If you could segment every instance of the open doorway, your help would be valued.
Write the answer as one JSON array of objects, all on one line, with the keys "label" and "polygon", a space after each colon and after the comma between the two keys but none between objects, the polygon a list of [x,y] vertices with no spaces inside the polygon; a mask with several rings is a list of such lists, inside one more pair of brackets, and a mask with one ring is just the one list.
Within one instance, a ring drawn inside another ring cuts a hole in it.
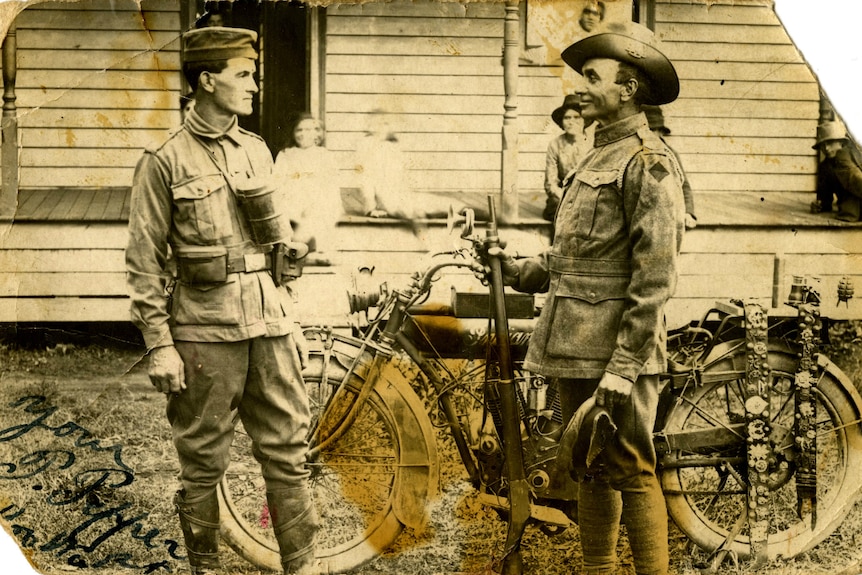
[{"label": "open doorway", "polygon": [[320,40],[323,36],[325,8],[311,7],[298,1],[261,2],[257,0],[195,0],[195,17],[200,25],[220,25],[247,28],[258,32],[260,59],[258,66],[258,100],[251,115],[240,119],[241,126],[261,135],[275,155],[285,142],[289,128],[297,115],[303,112],[310,112],[319,117],[322,113],[319,99],[321,60]]}]

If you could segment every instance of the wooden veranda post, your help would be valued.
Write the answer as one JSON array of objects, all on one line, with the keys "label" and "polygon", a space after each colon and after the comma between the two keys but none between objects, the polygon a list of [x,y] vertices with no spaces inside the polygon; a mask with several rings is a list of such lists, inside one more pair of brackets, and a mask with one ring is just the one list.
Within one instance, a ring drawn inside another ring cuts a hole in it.
[{"label": "wooden veranda post", "polygon": [[2,179],[0,183],[0,219],[6,220],[12,218],[16,212],[19,182],[18,165],[18,128],[15,86],[17,73],[16,36],[16,29],[14,21],[8,31],[2,43],[3,110],[2,115],[2,145],[0,145],[0,166],[2,166]]},{"label": "wooden veranda post", "polygon": [[517,220],[519,208],[518,201],[518,142],[517,107],[519,51],[519,0],[506,0],[504,27],[504,46],[503,55],[505,99],[502,132],[502,170],[501,187],[502,219],[509,221]]}]

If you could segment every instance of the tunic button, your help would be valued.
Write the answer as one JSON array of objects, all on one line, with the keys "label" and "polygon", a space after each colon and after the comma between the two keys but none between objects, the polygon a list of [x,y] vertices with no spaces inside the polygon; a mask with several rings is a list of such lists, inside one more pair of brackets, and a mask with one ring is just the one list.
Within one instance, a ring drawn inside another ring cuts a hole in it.
[{"label": "tunic button", "polygon": [[592,291],[589,293],[589,297],[592,299],[596,297],[596,293]]}]

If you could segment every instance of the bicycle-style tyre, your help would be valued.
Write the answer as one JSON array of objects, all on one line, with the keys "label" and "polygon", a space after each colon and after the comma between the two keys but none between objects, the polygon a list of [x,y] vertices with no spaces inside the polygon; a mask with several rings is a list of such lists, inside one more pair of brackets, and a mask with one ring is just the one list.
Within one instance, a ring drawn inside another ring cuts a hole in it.
[{"label": "bicycle-style tyre", "polygon": [[[426,512],[428,500],[435,495],[438,485],[438,466],[434,434],[423,405],[397,367],[386,364],[368,398],[347,432],[308,464],[313,499],[320,520],[316,554],[326,573],[348,572],[375,558],[395,541],[405,525],[421,530],[427,520]],[[221,533],[227,544],[248,561],[263,568],[280,570],[280,560],[277,544],[272,532],[265,496],[265,485],[251,451],[251,440],[239,424],[235,435],[231,463],[219,489],[221,508]],[[312,414],[312,431],[317,428],[324,409],[358,354],[357,341],[338,337],[331,352],[326,357],[321,349],[312,349],[309,367],[303,372]],[[325,421],[334,418],[356,399],[371,361],[371,355],[365,352],[335,405],[330,405]]]},{"label": "bicycle-style tyre", "polygon": [[[794,557],[818,544],[836,529],[856,501],[862,482],[862,434],[858,423],[860,398],[849,379],[825,355],[818,358],[822,373],[817,385],[816,402],[817,447],[816,452],[816,521],[812,521],[811,509],[804,510],[799,518],[795,466],[787,441],[792,441],[794,416],[793,384],[798,356],[781,344],[770,342],[768,356],[772,382],[770,413],[774,437],[777,432],[776,456],[784,461],[770,488],[769,526],[765,554],[769,559]],[[741,435],[739,441],[713,450],[698,449],[699,453],[676,450],[662,456],[660,476],[669,514],[681,530],[697,545],[708,552],[723,548],[743,559],[752,558],[748,524],[744,517],[748,512],[748,482],[745,438]],[[687,390],[667,417],[662,431],[666,433],[714,430],[719,434],[745,421],[744,395],[745,363],[744,342],[733,342],[717,347],[706,362],[700,385]]]}]

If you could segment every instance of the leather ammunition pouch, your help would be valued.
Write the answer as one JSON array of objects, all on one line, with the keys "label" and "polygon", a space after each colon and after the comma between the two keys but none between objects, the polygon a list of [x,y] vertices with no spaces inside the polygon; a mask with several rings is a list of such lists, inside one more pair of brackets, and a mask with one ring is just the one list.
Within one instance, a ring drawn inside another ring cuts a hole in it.
[{"label": "leather ammunition pouch", "polygon": [[274,282],[278,286],[296,279],[302,275],[303,261],[309,250],[307,244],[296,242],[287,242],[273,245],[271,271]]},{"label": "leather ammunition pouch", "polygon": [[227,266],[228,252],[226,248],[219,246],[192,248],[184,248],[182,252],[177,252],[177,268],[179,281],[186,284],[224,283],[227,279]]},{"label": "leather ammunition pouch", "polygon": [[232,254],[223,246],[184,246],[176,255],[178,280],[182,283],[191,285],[221,283],[227,282],[227,274],[260,271],[270,269],[272,260],[269,253],[248,253]]}]

